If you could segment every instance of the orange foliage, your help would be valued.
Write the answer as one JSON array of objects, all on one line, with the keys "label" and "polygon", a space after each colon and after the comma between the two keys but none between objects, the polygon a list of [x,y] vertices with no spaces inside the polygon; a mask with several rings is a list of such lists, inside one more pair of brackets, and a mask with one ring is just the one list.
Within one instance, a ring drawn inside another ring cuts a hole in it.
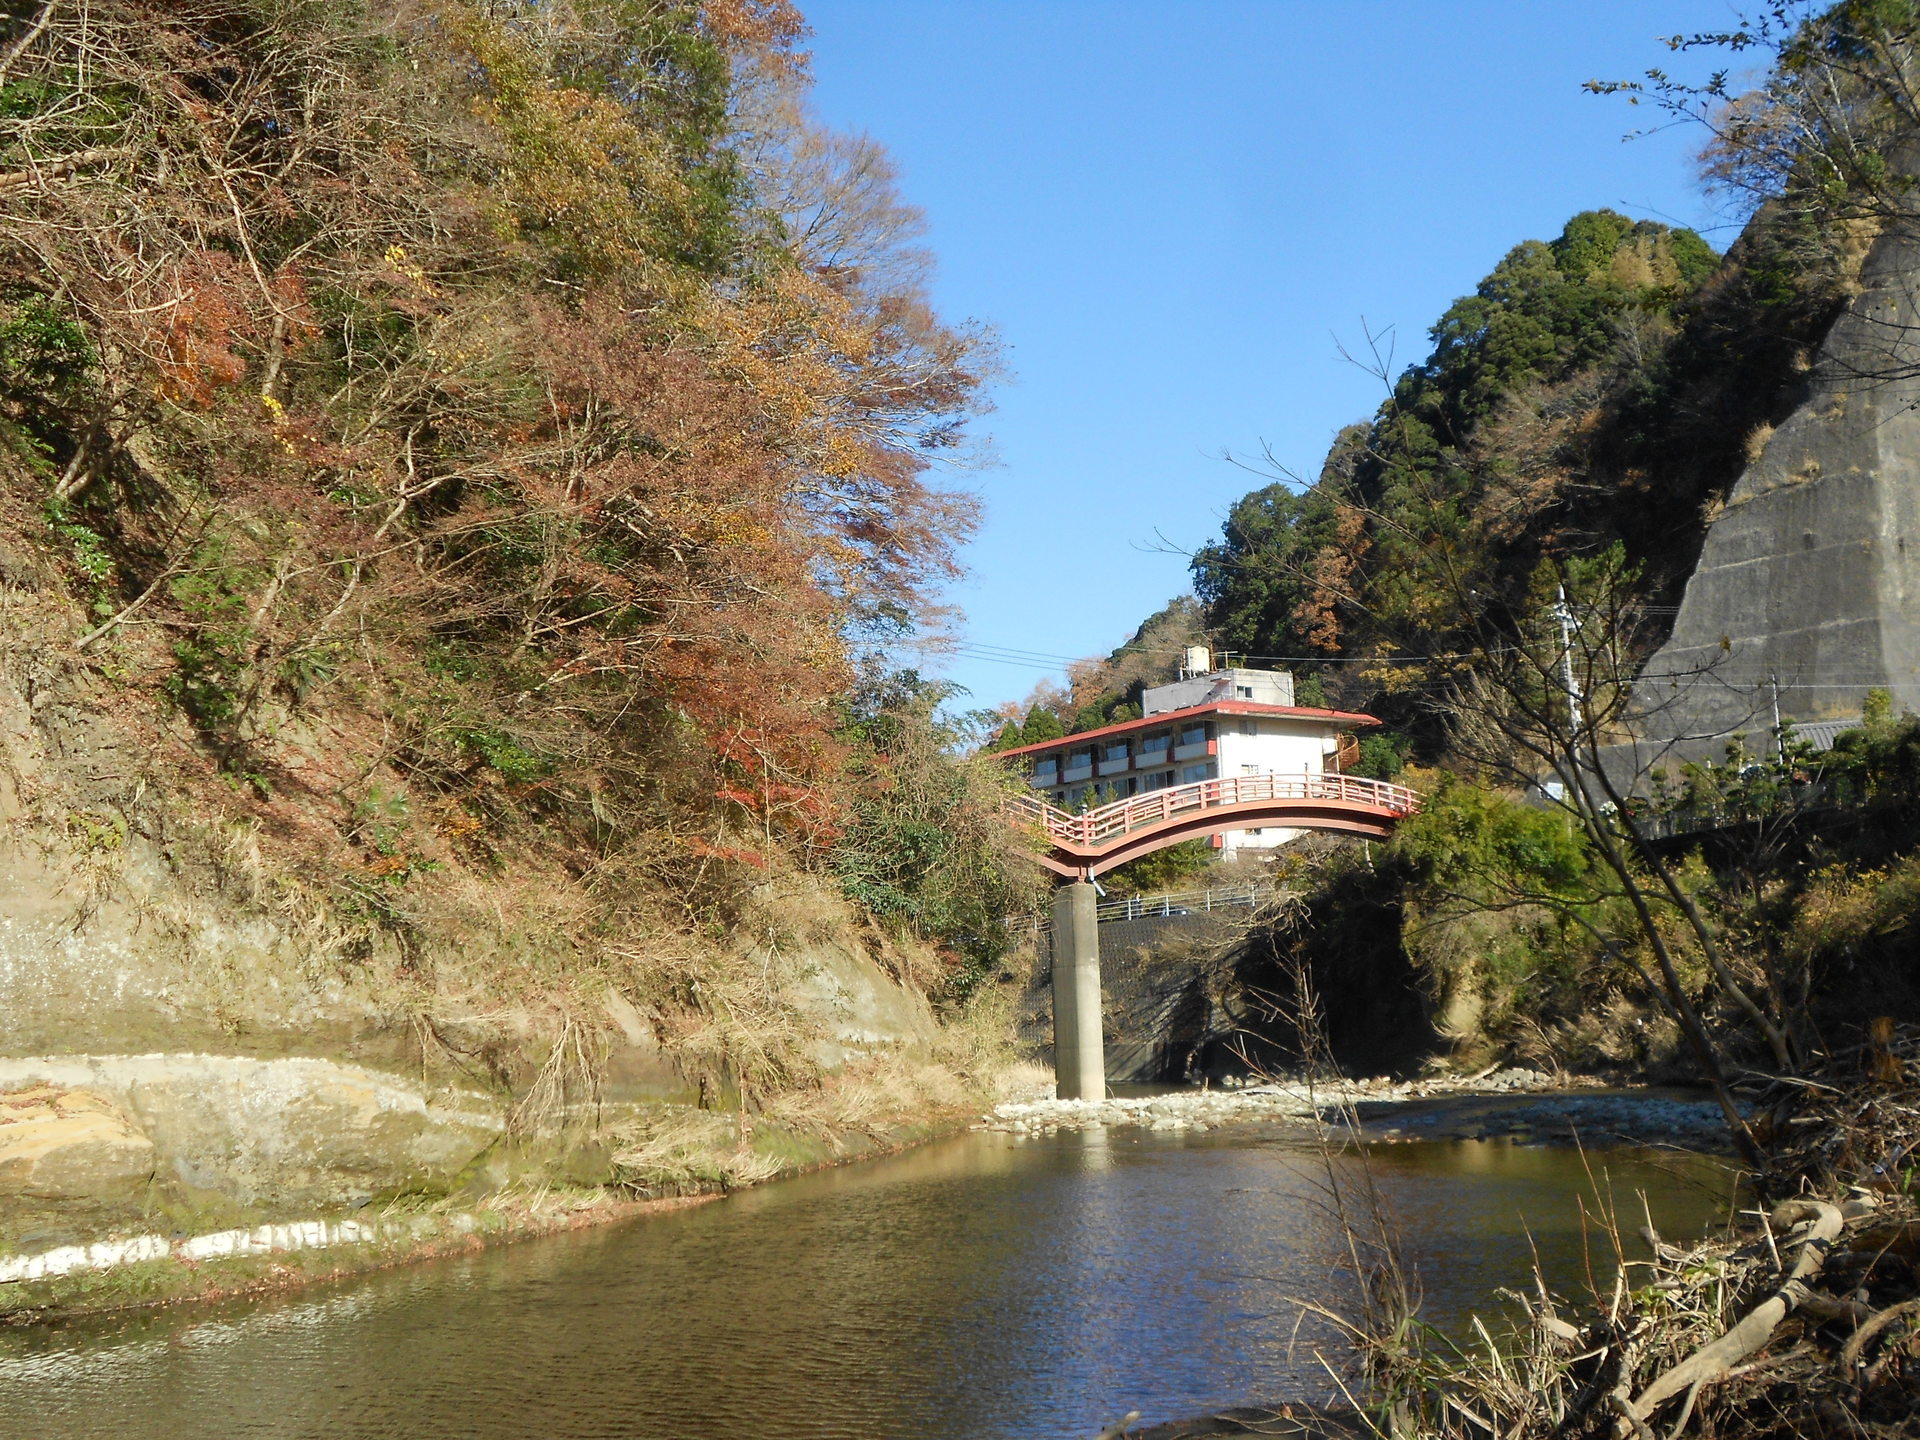
[{"label": "orange foliage", "polygon": [[196,255],[180,267],[176,279],[178,299],[159,314],[156,393],[167,400],[203,408],[213,405],[218,390],[241,383],[248,367],[240,352],[254,323],[238,293],[245,274],[231,257],[209,252]]},{"label": "orange foliage", "polygon": [[[85,503],[124,509],[100,529],[134,542],[126,583],[146,585],[164,564],[192,581],[156,589],[144,617],[181,637],[156,653],[153,685],[208,698],[195,716],[220,754],[265,769],[272,747],[257,714],[343,676],[407,757],[409,785],[441,787],[445,806],[510,799],[569,826],[578,796],[616,817],[673,802],[670,824],[704,826],[714,859],[741,818],[803,853],[834,838],[851,785],[839,725],[861,627],[915,624],[975,518],[972,499],[931,484],[929,465],[977,402],[988,346],[933,314],[913,265],[888,259],[906,213],[870,150],[776,132],[750,167],[729,155],[728,68],[753,70],[757,84],[799,85],[805,22],[787,0],[539,8],[440,0],[317,9],[292,26],[241,0],[99,0],[86,23],[63,17],[24,64],[55,76],[75,45],[130,115],[130,137],[167,137],[164,185],[147,159],[88,170],[87,186],[33,192],[40,232],[81,237],[47,259],[49,292],[73,295],[113,367],[102,393],[145,399],[108,417],[113,435],[145,434],[213,504],[204,541],[179,542],[178,505],[138,510],[156,472],[140,460],[143,489],[96,482]],[[779,205],[799,205],[843,163],[865,167],[835,197],[883,216],[826,258],[789,244],[773,199],[723,177],[790,170]],[[725,64],[674,66],[699,45],[717,46]],[[805,127],[797,101],[762,128]],[[638,65],[667,98],[627,84]]]},{"label": "orange foliage", "polygon": [[1311,588],[1294,612],[1305,640],[1315,648],[1334,654],[1341,649],[1340,607],[1352,597],[1356,578],[1367,548],[1365,514],[1351,505],[1336,506],[1334,543],[1320,548],[1313,557],[1310,568]]}]

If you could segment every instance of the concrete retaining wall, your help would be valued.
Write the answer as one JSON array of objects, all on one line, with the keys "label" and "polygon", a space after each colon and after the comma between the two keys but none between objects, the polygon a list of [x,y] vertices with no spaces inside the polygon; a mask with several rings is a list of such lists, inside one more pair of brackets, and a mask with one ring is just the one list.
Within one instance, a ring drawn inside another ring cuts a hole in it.
[{"label": "concrete retaining wall", "polygon": [[[1177,1083],[1188,1078],[1194,1064],[1225,1037],[1226,1029],[1217,998],[1250,911],[1224,915],[1154,916],[1099,925],[1107,1081],[1119,1084]],[[1020,1036],[1038,1057],[1051,1061],[1052,1019],[1049,976],[1044,957],[1024,996],[1020,1020]]]}]

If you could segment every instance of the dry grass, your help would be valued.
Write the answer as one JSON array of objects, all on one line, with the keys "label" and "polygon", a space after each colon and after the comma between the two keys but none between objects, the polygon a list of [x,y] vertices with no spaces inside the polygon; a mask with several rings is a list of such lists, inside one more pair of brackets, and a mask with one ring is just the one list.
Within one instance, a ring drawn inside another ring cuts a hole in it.
[{"label": "dry grass", "polygon": [[[1781,1199],[1715,1240],[1685,1248],[1669,1245],[1646,1224],[1638,1229],[1653,1258],[1627,1259],[1627,1219],[1603,1211],[1598,1233],[1615,1258],[1609,1284],[1572,1305],[1537,1280],[1532,1294],[1511,1294],[1521,1318],[1495,1329],[1476,1320],[1474,1341],[1459,1345],[1418,1324],[1383,1325],[1377,1314],[1347,1324],[1364,1360],[1363,1413],[1380,1436],[1457,1440],[1604,1437],[1608,1440],[1677,1440],[1683,1436],[1739,1436],[1746,1440],[1804,1440],[1827,1436],[1891,1437],[1920,1435],[1920,1212],[1916,1204],[1916,1150],[1920,1148],[1920,1035],[1865,1046],[1847,1079],[1782,1083],[1766,1116],[1775,1158],[1758,1186]],[[1375,1271],[1391,1272],[1389,1253]]]},{"label": "dry grass", "polygon": [[739,1117],[714,1112],[681,1108],[663,1111],[650,1119],[632,1122],[611,1135],[611,1161],[617,1182],[636,1193],[650,1197],[700,1193],[717,1189],[743,1188],[772,1178],[784,1168],[779,1157],[754,1150]]},{"label": "dry grass", "polygon": [[[1821,1078],[1772,1078],[1754,1100],[1753,1130],[1766,1144],[1770,1163],[1750,1179],[1753,1192],[1773,1203],[1741,1214],[1724,1234],[1692,1247],[1676,1247],[1603,1201],[1589,1221],[1599,1246],[1594,1293],[1571,1300],[1553,1293],[1537,1270],[1530,1293],[1502,1292],[1518,1311],[1491,1325],[1475,1317],[1471,1338],[1457,1341],[1420,1320],[1418,1281],[1401,1262],[1396,1232],[1362,1151],[1353,1158],[1344,1143],[1355,1123],[1321,1127],[1326,1204],[1341,1222],[1360,1295],[1350,1313],[1304,1302],[1303,1313],[1330,1326],[1348,1350],[1324,1359],[1354,1406],[1340,1421],[1387,1440],[1677,1440],[1689,1435],[1771,1440],[1920,1437],[1920,1029],[1903,1032],[1883,1018]],[[1309,979],[1294,976],[1292,1019],[1308,1077],[1332,1069]],[[1629,1230],[1634,1230],[1650,1259],[1629,1259]]]}]

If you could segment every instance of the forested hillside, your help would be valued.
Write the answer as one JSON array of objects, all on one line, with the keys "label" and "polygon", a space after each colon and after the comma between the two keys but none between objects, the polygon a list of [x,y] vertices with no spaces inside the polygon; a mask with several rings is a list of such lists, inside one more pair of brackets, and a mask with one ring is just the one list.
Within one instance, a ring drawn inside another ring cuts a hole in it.
[{"label": "forested hillside", "polygon": [[807,1072],[804,1036],[790,1037],[739,945],[794,946],[791,925],[869,937],[899,973],[942,996],[998,953],[998,925],[1028,881],[991,817],[993,796],[942,756],[931,686],[885,668],[886,646],[921,633],[975,515],[958,475],[995,352],[987,332],[933,313],[916,213],[896,193],[885,153],[809,120],[804,21],[785,0],[587,0],[561,5],[428,0],[111,0],[11,7],[0,48],[0,526],[9,673],[23,706],[10,814],[90,856],[103,896],[154,856],[211,905],[308,927],[300,983],[366,983],[399,1014],[484,1016],[455,1047],[509,1073],[575,1023],[605,1029],[598,995],[609,985],[729,1083],[777,1085]]},{"label": "forested hillside", "polygon": [[1032,698],[1069,728],[1084,728],[1126,701],[1133,674],[1105,673],[1117,663],[1170,666],[1178,643],[1209,640],[1219,649],[1294,668],[1304,698],[1374,709],[1440,743],[1421,704],[1486,628],[1511,627],[1537,600],[1537,569],[1623,546],[1642,604],[1670,608],[1694,561],[1708,515],[1772,425],[1791,409],[1815,344],[1837,311],[1867,230],[1776,210],[1763,214],[1724,258],[1691,231],[1600,210],[1576,214],[1554,240],[1521,242],[1430,328],[1428,357],[1391,374],[1395,336],[1372,336],[1355,360],[1379,371],[1386,396],[1373,418],[1342,428],[1316,477],[1276,476],[1232,505],[1220,538],[1193,557],[1197,609],[1182,599],[1154,617],[1103,666],[1076,671],[1071,696]]},{"label": "forested hillside", "polygon": [[[1843,255],[1833,248],[1796,251],[1801,226],[1770,214],[1757,221],[1723,261],[1693,232],[1595,210],[1575,216],[1554,241],[1521,243],[1431,328],[1432,354],[1392,378],[1391,393],[1372,420],[1345,428],[1311,484],[1279,479],[1235,503],[1219,540],[1194,557],[1195,587],[1224,643],[1252,653],[1362,663],[1325,667],[1324,678],[1346,696],[1397,692],[1435,673],[1423,662],[1471,648],[1480,622],[1510,627],[1539,597],[1531,592],[1536,569],[1621,546],[1640,573],[1640,599],[1670,607],[1692,564],[1710,508],[1795,397],[1795,383],[1840,299]],[[1476,597],[1473,609],[1453,603],[1463,590]]]}]

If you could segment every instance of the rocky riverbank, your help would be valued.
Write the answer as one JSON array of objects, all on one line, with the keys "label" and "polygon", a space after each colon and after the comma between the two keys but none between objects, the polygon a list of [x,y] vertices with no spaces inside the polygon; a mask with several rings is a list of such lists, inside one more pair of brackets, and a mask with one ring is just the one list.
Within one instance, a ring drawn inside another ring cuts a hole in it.
[{"label": "rocky riverbank", "polygon": [[1466,1077],[1443,1077],[1403,1083],[1384,1079],[1279,1082],[1092,1101],[1059,1100],[1032,1093],[1001,1103],[981,1117],[974,1128],[1026,1136],[1097,1127],[1136,1127],[1158,1131],[1204,1131],[1224,1126],[1262,1122],[1309,1123],[1317,1117],[1342,1126],[1357,1120],[1362,1136],[1377,1142],[1503,1138],[1525,1143],[1672,1144],[1691,1149],[1720,1148],[1725,1124],[1715,1103],[1684,1092],[1610,1091],[1520,1068]]},{"label": "rocky riverbank", "polygon": [[[778,1155],[737,1185],[721,1178],[689,1181],[672,1193],[649,1195],[633,1187],[545,1182],[511,1187],[464,1204],[450,1198],[403,1197],[393,1203],[367,1205],[332,1218],[255,1225],[196,1233],[119,1232],[102,1239],[0,1254],[0,1325],[44,1322],[91,1314],[282,1291],[454,1253],[595,1226],[719,1198],[730,1190],[906,1150],[960,1129],[965,1112],[935,1111],[831,1135],[783,1131],[778,1138]],[[716,1153],[712,1158],[717,1175],[734,1156]]]},{"label": "rocky riverbank", "polygon": [[[31,1084],[7,1091],[7,1062],[0,1061],[0,1325],[282,1289],[448,1253],[606,1223],[788,1176],[899,1151],[963,1128],[979,1099],[954,1073],[899,1057],[836,1076],[821,1093],[778,1097],[757,1117],[668,1105],[604,1107],[597,1132],[572,1139],[573,1164],[555,1162],[551,1147],[520,1137],[498,1138],[451,1178],[431,1175],[383,1194],[321,1193],[314,1185],[345,1186],[375,1164],[366,1148],[381,1135],[403,1145],[443,1144],[445,1127],[428,1124],[431,1108],[392,1078],[354,1074],[320,1061],[282,1061],[272,1073],[292,1097],[280,1106],[239,1103],[268,1092],[252,1071],[270,1063],[199,1057],[207,1074],[252,1082],[225,1111],[232,1133],[205,1129],[222,1098],[216,1087],[175,1124],[151,1100],[157,1086],[135,1087],[122,1110],[101,1097],[120,1070],[96,1065],[83,1075],[66,1073],[76,1062],[31,1062]],[[187,1208],[173,1194],[178,1170],[211,1176],[220,1161],[248,1186],[238,1198],[202,1189]],[[1041,1071],[1017,1064],[978,1085],[1029,1092]],[[328,1124],[336,1091],[356,1099],[368,1115]],[[291,1174],[308,1188],[290,1192],[280,1183]],[[460,1115],[480,1114],[478,1095]],[[354,1136],[360,1150],[337,1153]]]}]

